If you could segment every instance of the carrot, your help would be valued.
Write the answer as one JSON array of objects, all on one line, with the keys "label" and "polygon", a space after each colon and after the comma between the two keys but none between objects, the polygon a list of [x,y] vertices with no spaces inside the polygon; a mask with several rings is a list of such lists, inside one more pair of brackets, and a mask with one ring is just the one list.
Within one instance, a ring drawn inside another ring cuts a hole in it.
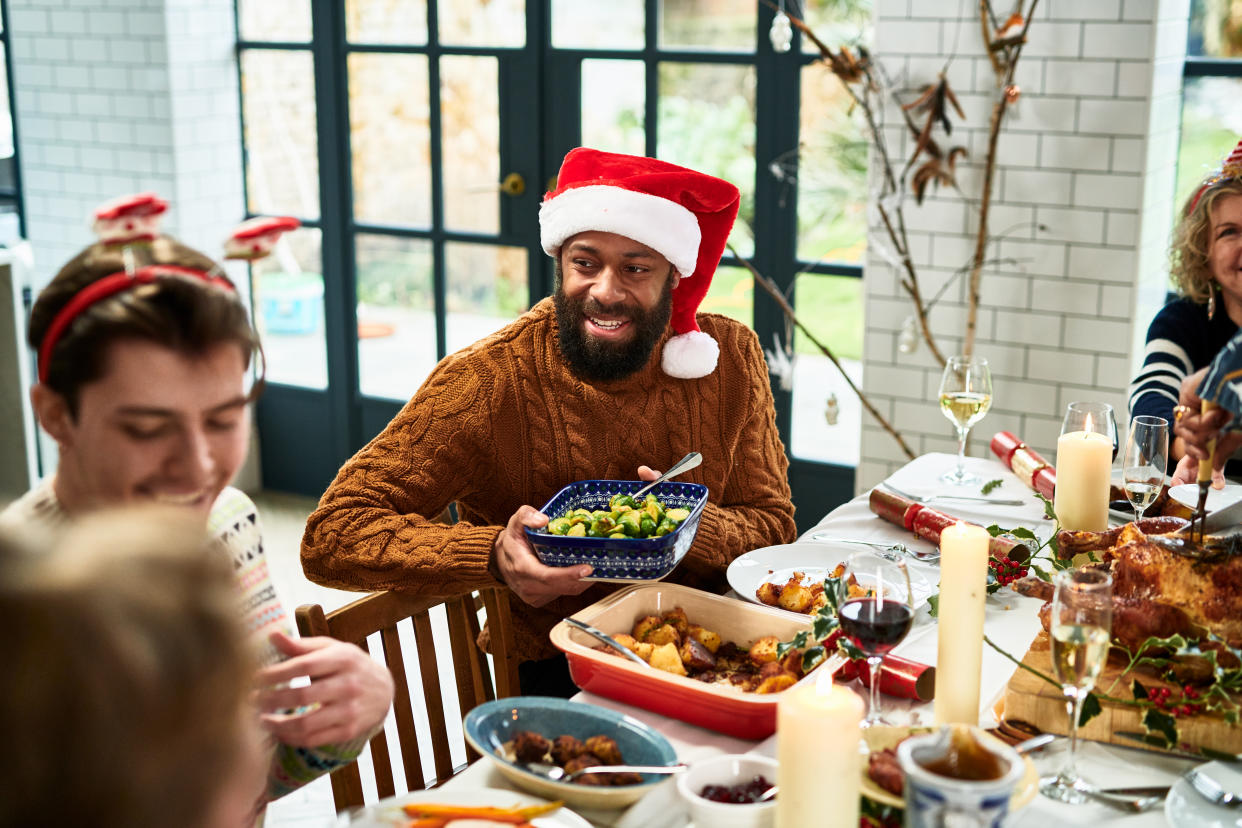
[{"label": "carrot", "polygon": [[403,806],[404,813],[418,819],[410,828],[436,828],[458,819],[479,819],[519,826],[527,826],[532,818],[557,810],[563,804],[559,801],[533,806],[508,808],[444,805],[429,803],[410,803]]},{"label": "carrot", "polygon": [[415,819],[408,824],[406,828],[443,828],[448,824],[447,820],[439,818],[427,818],[421,817]]}]

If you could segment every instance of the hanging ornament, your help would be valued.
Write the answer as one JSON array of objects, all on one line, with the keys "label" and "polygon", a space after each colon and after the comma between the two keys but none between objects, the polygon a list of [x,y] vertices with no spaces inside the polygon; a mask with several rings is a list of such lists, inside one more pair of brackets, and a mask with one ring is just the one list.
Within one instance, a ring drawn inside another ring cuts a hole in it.
[{"label": "hanging ornament", "polygon": [[787,392],[792,390],[793,384],[793,363],[792,350],[782,347],[779,333],[773,333],[775,349],[771,350],[764,349],[771,375],[778,379],[780,389]]},{"label": "hanging ornament", "polygon": [[832,426],[837,424],[840,412],[840,408],[838,400],[834,392],[830,394],[826,402],[824,413],[825,419],[828,425]]},{"label": "hanging ornament", "polygon": [[782,2],[781,7],[774,16],[769,34],[773,50],[778,53],[787,53],[791,50],[793,32],[790,19],[784,10]]},{"label": "hanging ornament", "polygon": [[907,317],[903,323],[898,339],[898,348],[901,353],[908,354],[914,353],[917,349],[919,344],[919,336],[918,323],[916,317],[912,315]]}]

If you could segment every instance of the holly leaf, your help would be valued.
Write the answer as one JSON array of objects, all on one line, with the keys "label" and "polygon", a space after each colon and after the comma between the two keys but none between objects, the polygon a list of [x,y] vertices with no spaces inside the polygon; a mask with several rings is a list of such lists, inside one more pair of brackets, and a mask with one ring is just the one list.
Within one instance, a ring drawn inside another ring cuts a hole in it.
[{"label": "holly leaf", "polygon": [[1005,533],[1007,531],[996,524],[992,524],[985,529],[991,537],[997,537]]},{"label": "holly leaf", "polygon": [[998,478],[993,480],[988,481],[981,486],[981,493],[986,496],[1002,485],[1003,480]]},{"label": "holly leaf", "polygon": [[1133,680],[1131,688],[1133,696],[1136,700],[1146,700],[1148,692],[1146,688],[1137,679]]},{"label": "holly leaf", "polygon": [[1088,693],[1083,702],[1078,723],[1079,727],[1085,726],[1089,721],[1102,713],[1102,707],[1098,697],[1093,693]]},{"label": "holly leaf", "polygon": [[825,657],[824,648],[817,646],[807,649],[803,654],[802,661],[803,672],[807,673]]},{"label": "holly leaf", "polygon": [[1051,582],[1052,578],[1050,573],[1040,567],[1035,565],[1031,565],[1030,569],[1037,577],[1046,582]]},{"label": "holly leaf", "polygon": [[1035,494],[1036,498],[1042,502],[1044,506],[1044,511],[1045,517],[1052,520],[1056,520],[1055,510],[1052,501],[1037,492]]},{"label": "holly leaf", "polygon": [[1171,747],[1177,745],[1179,740],[1176,722],[1173,716],[1150,708],[1144,715],[1142,722],[1147,733],[1158,738],[1163,738],[1165,747]]},{"label": "holly leaf", "polygon": [[850,660],[855,661],[867,658],[866,654],[851,641],[847,638],[843,637],[838,640],[838,647]]},{"label": "holly leaf", "polygon": [[[822,641],[829,637],[833,631],[835,631],[839,625],[839,620],[835,615],[817,614],[812,623],[812,633],[817,641]],[[805,631],[798,634],[805,635]]]},{"label": "holly leaf", "polygon": [[801,648],[806,646],[809,633],[805,629],[797,633],[790,642],[778,642],[777,649],[778,657],[782,657],[792,650]]},{"label": "holly leaf", "polygon": [[936,594],[929,595],[927,599],[929,614],[933,618],[938,617],[939,607],[939,593],[934,593]]},{"label": "holly leaf", "polygon": [[1038,541],[1038,537],[1029,529],[1022,527],[1016,527],[1008,532],[1008,534],[1020,539]]}]

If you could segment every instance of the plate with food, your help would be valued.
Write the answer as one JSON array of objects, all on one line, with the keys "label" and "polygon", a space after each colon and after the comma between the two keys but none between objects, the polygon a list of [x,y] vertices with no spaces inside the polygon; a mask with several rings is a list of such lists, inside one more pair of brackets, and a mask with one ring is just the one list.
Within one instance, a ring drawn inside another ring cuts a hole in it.
[{"label": "plate with food", "polygon": [[553,780],[543,771],[530,769],[530,763],[559,766],[567,772],[591,766],[616,765],[670,766],[676,764],[676,753],[665,737],[637,719],[599,706],[550,697],[526,696],[494,700],[475,707],[465,717],[463,727],[466,740],[475,750],[492,761],[503,776],[515,785],[530,792],[583,808],[606,809],[628,807],[671,778],[663,774],[586,774],[570,782]]},{"label": "plate with food", "polygon": [[508,790],[488,788],[447,790],[443,788],[418,792],[376,804],[361,810],[344,812],[337,818],[336,828],[405,828],[421,816],[452,816],[452,828],[495,828],[499,823],[493,820],[471,819],[470,814],[479,813],[479,809],[498,809],[512,816],[507,822],[514,824],[517,817],[526,817],[528,822],[536,828],[591,828],[591,824],[585,819],[559,803]]},{"label": "plate with food", "polygon": [[[867,759],[862,769],[861,794],[876,802],[898,808],[904,807],[904,777],[896,756],[897,746],[908,737],[931,732],[931,728],[913,727],[873,726],[863,730],[863,737],[868,749]],[[1010,801],[1010,811],[1016,810],[1029,804],[1038,793],[1039,777],[1034,765],[1028,757],[1023,757],[1025,772],[1016,785]],[[1002,741],[987,733],[981,733],[985,744],[991,742],[1002,746]]]},{"label": "plate with food", "polygon": [[[860,548],[850,545],[807,542],[800,542],[762,548],[740,555],[729,566],[725,575],[731,587],[745,600],[804,615],[812,614],[824,603],[823,586],[825,579],[843,574],[845,561]],[[912,604],[916,610],[926,604],[935,589],[920,572],[909,569]]]}]

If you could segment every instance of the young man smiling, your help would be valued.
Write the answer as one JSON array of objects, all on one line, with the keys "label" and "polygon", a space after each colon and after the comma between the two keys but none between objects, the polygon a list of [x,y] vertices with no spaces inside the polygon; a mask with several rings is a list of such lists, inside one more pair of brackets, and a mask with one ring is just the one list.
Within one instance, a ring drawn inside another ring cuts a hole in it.
[{"label": "young man smiling", "polygon": [[[260,346],[240,299],[211,259],[163,235],[135,244],[96,243],[68,262],[44,289],[32,309],[28,340],[38,354],[39,381],[30,392],[35,414],[60,449],[57,473],[0,513],[0,523],[58,535],[74,519],[103,507],[155,501],[188,509],[198,516],[234,568],[245,626],[263,650],[255,700],[271,743],[266,789],[256,808],[355,758],[383,722],[392,698],[392,680],[386,669],[355,645],[323,637],[296,639],[269,577],[256,507],[244,493],[228,485],[246,456],[249,431],[249,365]],[[310,677],[310,683],[293,689],[286,684],[297,677]]]},{"label": "young man smiling", "polygon": [[[591,574],[590,566],[548,567],[540,563],[522,533],[549,520],[536,509],[566,485],[582,479],[649,479],[693,449],[703,453],[703,465],[682,478],[708,486],[709,498],[692,549],[668,580],[716,591],[725,589],[724,571],[731,559],[751,549],[792,540],[795,534],[784,450],[777,433],[766,365],[754,331],[723,316],[698,313],[738,210],[738,190],[726,181],[657,160],[580,148],[569,153],[539,213],[543,248],[556,260],[556,291],[506,328],[445,359],[388,427],[343,467],[308,521],[301,554],[307,577],[327,585],[366,590],[391,589],[446,595],[504,583],[519,597],[512,610],[523,694],[573,694],[565,664],[546,637],[554,623],[617,588],[583,579]],[[461,522],[450,527],[430,520],[455,501]]]}]

